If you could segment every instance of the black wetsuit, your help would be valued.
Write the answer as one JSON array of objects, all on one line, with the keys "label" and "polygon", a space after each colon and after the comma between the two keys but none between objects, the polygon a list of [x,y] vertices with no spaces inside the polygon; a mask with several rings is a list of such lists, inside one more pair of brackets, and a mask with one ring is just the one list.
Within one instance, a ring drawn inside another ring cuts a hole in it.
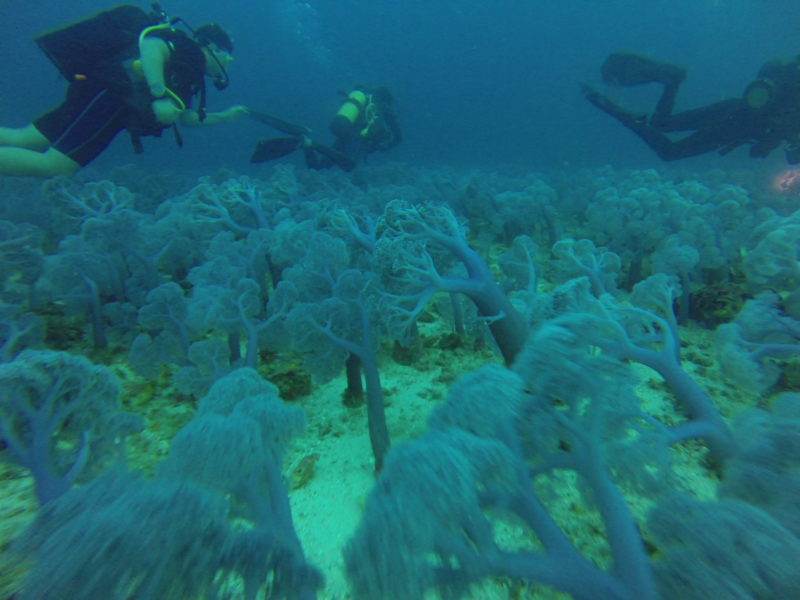
[{"label": "black wetsuit", "polygon": [[[653,114],[649,119],[631,114],[591,89],[585,94],[591,102],[618,120],[638,135],[665,161],[677,160],[716,151],[725,154],[740,146],[750,144],[750,157],[766,157],[784,141],[788,142],[786,157],[790,165],[800,163],[800,56],[791,61],[770,61],[760,69],[757,80],[747,87],[762,86],[765,99],[763,105],[755,106],[748,99],[747,90],[744,97],[726,99],[707,106],[672,114],[681,81],[666,82],[664,91]],[[666,133],[693,132],[685,137],[673,141]]]},{"label": "black wetsuit", "polygon": [[[141,152],[140,136],[159,136],[166,127],[157,122],[151,107],[152,97],[144,77],[132,70],[132,63],[139,55],[137,42],[121,55],[111,57],[80,79],[69,81],[65,99],[60,105],[37,118],[32,124],[51,142],[51,146],[84,167],[104,151],[120,131],[129,130],[136,151]],[[194,95],[204,94],[205,56],[199,45],[180,30],[158,29],[147,34],[148,37],[159,37],[167,43],[171,53],[164,69],[166,86],[189,108]]]},{"label": "black wetsuit", "polygon": [[353,170],[359,161],[372,152],[390,149],[402,143],[402,133],[400,129],[395,102],[387,90],[382,92],[362,89],[374,106],[375,114],[374,119],[370,122],[367,116],[367,110],[361,110],[357,118],[352,123],[339,117],[335,118],[330,127],[336,138],[335,142],[329,147],[315,142],[304,148],[305,161],[309,168],[320,170],[338,166],[348,172]]}]

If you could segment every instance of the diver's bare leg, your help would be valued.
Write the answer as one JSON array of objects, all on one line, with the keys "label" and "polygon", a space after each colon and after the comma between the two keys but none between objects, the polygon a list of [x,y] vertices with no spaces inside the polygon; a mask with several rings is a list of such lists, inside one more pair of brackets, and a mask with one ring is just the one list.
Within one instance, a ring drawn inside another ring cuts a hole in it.
[{"label": "diver's bare leg", "polygon": [[43,152],[49,148],[50,142],[45,136],[36,129],[34,125],[31,124],[22,128],[12,128],[0,127],[0,146],[8,146],[26,149],[38,152]]},{"label": "diver's bare leg", "polygon": [[81,168],[79,164],[64,154],[53,149],[49,149],[45,152],[39,152],[21,148],[9,147],[0,147],[0,175],[25,176],[45,178],[61,175],[66,176],[72,175]]}]

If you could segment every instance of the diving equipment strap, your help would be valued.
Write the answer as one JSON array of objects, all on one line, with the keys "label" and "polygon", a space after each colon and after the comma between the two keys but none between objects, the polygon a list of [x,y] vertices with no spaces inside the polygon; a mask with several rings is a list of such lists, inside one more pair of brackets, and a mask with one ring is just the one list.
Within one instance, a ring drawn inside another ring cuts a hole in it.
[{"label": "diving equipment strap", "polygon": [[[143,30],[142,31],[139,36],[139,43],[140,45],[148,33],[157,30],[166,29],[175,30],[174,26],[168,21],[168,22],[148,27]],[[186,110],[186,106],[179,96],[167,87],[165,86],[166,95],[176,102],[178,107],[182,112]],[[171,42],[167,42],[171,50],[174,50],[174,46]],[[139,64],[138,68],[141,68],[141,58]],[[137,68],[136,62],[133,68]]]},{"label": "diving equipment strap", "polygon": [[360,133],[361,137],[366,137],[369,133],[371,127],[377,119],[378,115],[377,107],[372,98],[372,94],[368,94],[366,97],[366,106],[364,109],[364,115],[367,123],[365,128]]}]

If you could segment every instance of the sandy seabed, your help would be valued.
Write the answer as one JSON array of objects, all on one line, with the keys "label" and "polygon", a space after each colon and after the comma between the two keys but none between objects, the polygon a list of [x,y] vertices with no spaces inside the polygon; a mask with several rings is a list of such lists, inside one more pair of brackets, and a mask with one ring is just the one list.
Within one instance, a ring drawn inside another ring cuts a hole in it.
[{"label": "sandy seabed", "polygon": [[[285,458],[284,472],[289,483],[301,479],[300,472],[311,455],[318,455],[311,477],[290,493],[296,528],[309,562],[322,570],[327,584],[319,596],[319,600],[344,600],[350,598],[341,552],[356,529],[375,477],[368,436],[365,407],[353,409],[342,405],[343,376],[322,385],[314,385],[312,393],[292,403],[305,411],[308,423],[307,431],[297,438]],[[380,366],[388,426],[394,445],[423,434],[427,415],[446,395],[451,380],[484,364],[501,360],[486,349],[475,351],[467,347],[443,350],[435,346],[427,349],[414,367],[395,364],[386,348],[381,354]],[[608,564],[609,556],[600,516],[583,501],[573,475],[559,472],[548,482],[537,482],[537,488],[546,484],[545,505],[583,554],[602,567]],[[135,409],[147,419],[146,431],[132,440],[130,448],[130,467],[148,473],[167,454],[170,439],[194,416],[194,407],[167,385],[157,389],[152,399]],[[21,467],[0,464],[0,597],[6,598],[18,587],[22,568],[9,566],[12,540],[21,533],[37,509],[31,479]],[[682,330],[684,365],[728,418],[753,403],[722,382],[713,359],[711,332],[698,329]],[[698,443],[671,448],[673,466],[682,489],[701,499],[715,499],[717,481],[702,464],[704,452]],[[473,587],[469,596],[480,600],[565,599],[570,597],[543,586],[528,585],[510,580],[489,580]],[[668,423],[683,419],[658,375],[646,368],[637,366],[641,382],[636,389],[645,411]],[[536,538],[517,523],[497,519],[497,539],[503,547],[537,548]],[[131,373],[123,363],[112,366],[122,382],[124,407],[131,411],[130,402],[146,383]],[[646,515],[654,501],[623,490],[640,525],[646,526]],[[436,325],[429,326],[428,335],[435,335]]]}]

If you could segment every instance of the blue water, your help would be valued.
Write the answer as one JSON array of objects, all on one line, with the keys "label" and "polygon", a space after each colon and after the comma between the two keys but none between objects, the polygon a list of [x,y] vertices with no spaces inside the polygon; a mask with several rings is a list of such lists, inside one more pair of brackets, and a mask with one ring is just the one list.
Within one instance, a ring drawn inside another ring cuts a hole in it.
[{"label": "blue water", "polygon": [[[398,98],[406,141],[388,159],[420,164],[491,165],[516,164],[535,169],[580,165],[655,166],[660,162],[639,140],[587,104],[577,92],[580,81],[599,82],[599,67],[608,52],[625,49],[688,66],[689,76],[681,91],[678,108],[686,108],[740,93],[764,61],[773,55],[797,53],[800,36],[800,14],[790,0],[656,0],[570,1],[384,0],[235,2],[223,10],[219,2],[167,0],[163,8],[195,24],[214,19],[233,31],[236,59],[231,71],[232,84],[224,93],[210,92],[209,107],[214,110],[241,103],[310,125],[324,141],[330,117],[340,102],[335,90],[359,83],[390,86]],[[3,0],[0,4],[0,120],[5,125],[23,125],[59,101],[65,84],[30,39],[33,35],[113,4],[88,0],[66,2]],[[132,161],[148,169],[174,168],[206,171],[223,165],[247,173],[247,160],[257,138],[273,133],[244,122],[212,131],[186,131],[184,150],[177,152],[170,137],[145,141],[146,155],[135,157],[125,135],[95,164],[101,168]],[[657,90],[635,89],[621,95],[633,107],[651,107]],[[714,155],[692,162],[712,167],[721,163]],[[723,163],[731,166],[742,153],[738,153]]]}]

